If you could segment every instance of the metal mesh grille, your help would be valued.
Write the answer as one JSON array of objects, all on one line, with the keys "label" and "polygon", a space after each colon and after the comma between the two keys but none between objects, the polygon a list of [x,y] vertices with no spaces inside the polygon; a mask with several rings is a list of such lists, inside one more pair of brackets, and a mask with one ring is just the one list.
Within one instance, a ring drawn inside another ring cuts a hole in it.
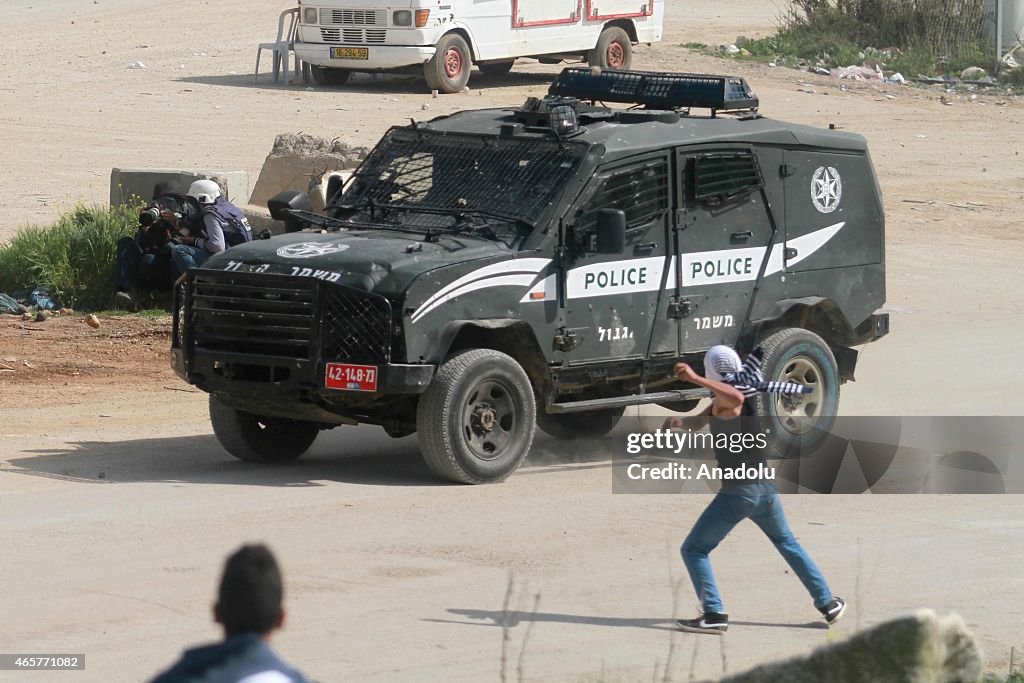
[{"label": "metal mesh grille", "polygon": [[320,13],[320,24],[385,26],[387,22],[387,11],[383,10],[333,9],[321,8]]},{"label": "metal mesh grille", "polygon": [[737,196],[761,188],[762,182],[756,159],[750,154],[734,154],[730,155],[712,155],[695,159],[694,180],[694,198],[700,200],[722,200]]},{"label": "metal mesh grille", "polygon": [[203,349],[294,358],[310,358],[313,337],[314,295],[314,280],[289,278],[280,284],[271,279],[247,277],[243,274],[197,274],[192,281],[192,292],[190,314],[193,327],[192,339],[195,346]]},{"label": "metal mesh grille", "polygon": [[646,225],[666,212],[668,208],[669,190],[669,173],[667,160],[661,159],[651,161],[616,173],[604,180],[600,188],[588,204],[587,210],[582,214],[577,222],[577,234],[581,235],[596,229],[596,216],[599,209],[622,209],[626,214],[628,229]]},{"label": "metal mesh grille", "polygon": [[553,140],[510,140],[453,134],[420,133],[406,129],[392,129],[371,153],[356,174],[356,180],[344,196],[343,203],[352,205],[372,199],[375,203],[410,208],[478,212],[535,222],[568,180],[575,174],[586,151],[586,146],[579,143],[560,144]]},{"label": "metal mesh grille", "polygon": [[322,301],[322,356],[325,361],[349,361],[376,364],[384,364],[390,362],[390,339],[391,305],[386,299],[333,286],[325,286]]}]

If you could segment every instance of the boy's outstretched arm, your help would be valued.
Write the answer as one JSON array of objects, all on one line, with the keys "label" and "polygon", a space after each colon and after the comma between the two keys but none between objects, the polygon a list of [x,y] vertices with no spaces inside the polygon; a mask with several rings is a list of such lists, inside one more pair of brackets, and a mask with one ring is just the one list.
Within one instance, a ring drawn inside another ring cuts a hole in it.
[{"label": "boy's outstretched arm", "polygon": [[706,378],[695,371],[687,363],[677,363],[674,369],[676,376],[682,381],[691,383],[711,390],[714,395],[714,401],[712,407],[712,414],[718,417],[733,417],[738,416],[745,399],[742,393],[734,387],[726,383]]}]

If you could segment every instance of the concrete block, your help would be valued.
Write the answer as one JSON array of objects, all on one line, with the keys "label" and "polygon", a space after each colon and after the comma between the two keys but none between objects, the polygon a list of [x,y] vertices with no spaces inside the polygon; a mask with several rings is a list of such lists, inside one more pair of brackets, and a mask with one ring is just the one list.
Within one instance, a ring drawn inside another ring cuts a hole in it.
[{"label": "concrete block", "polygon": [[177,170],[169,169],[129,169],[113,168],[111,172],[110,189],[110,205],[115,206],[127,203],[134,194],[144,201],[151,199],[154,185],[160,182],[171,181],[178,182],[185,191],[193,181],[203,179],[220,179],[225,186],[227,198],[237,204],[246,202],[249,191],[249,182],[247,173],[240,171]]},{"label": "concrete block", "polygon": [[318,186],[325,186],[327,178],[336,172],[354,170],[365,157],[368,151],[364,148],[349,146],[341,141],[330,141],[310,135],[298,135],[284,134],[277,137],[271,152],[266,159],[248,202],[253,205],[266,206],[268,200],[281,191],[290,190],[309,192],[316,212],[323,209],[323,190],[317,191]]}]

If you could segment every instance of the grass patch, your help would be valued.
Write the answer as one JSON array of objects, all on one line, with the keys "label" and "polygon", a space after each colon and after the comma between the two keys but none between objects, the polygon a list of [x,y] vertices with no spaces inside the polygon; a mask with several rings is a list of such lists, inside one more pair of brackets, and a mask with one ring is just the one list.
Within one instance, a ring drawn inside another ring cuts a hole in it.
[{"label": "grass patch", "polygon": [[107,307],[114,293],[114,279],[116,244],[121,237],[133,235],[138,225],[138,205],[126,205],[113,208],[79,205],[63,215],[52,226],[22,228],[6,245],[0,245],[0,290],[8,293],[43,286],[50,288],[62,305],[84,310]]},{"label": "grass patch", "polygon": [[699,50],[703,50],[707,48],[707,44],[700,42],[687,42],[682,44],[682,47],[690,49]]},{"label": "grass patch", "polygon": [[887,71],[898,71],[909,77],[917,76],[956,75],[969,66],[990,67],[994,62],[994,53],[983,34],[983,0],[794,0],[793,5],[780,20],[776,34],[762,39],[748,41],[739,46],[748,53],[736,57],[783,63],[798,63],[818,65],[830,68],[860,64],[867,58],[882,62]]}]

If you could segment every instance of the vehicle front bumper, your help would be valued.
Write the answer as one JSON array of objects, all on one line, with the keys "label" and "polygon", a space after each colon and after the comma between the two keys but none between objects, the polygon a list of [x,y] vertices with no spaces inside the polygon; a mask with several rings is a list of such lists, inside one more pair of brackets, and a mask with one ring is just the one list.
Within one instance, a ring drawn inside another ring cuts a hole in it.
[{"label": "vehicle front bumper", "polygon": [[332,389],[325,386],[326,362],[195,349],[188,354],[181,348],[171,348],[171,367],[179,377],[208,393],[236,393],[269,397],[290,397],[300,400],[320,399],[333,403],[353,402],[366,403],[382,397],[420,394],[427,388],[437,367],[427,364],[390,364],[378,365],[377,392]]},{"label": "vehicle front bumper", "polygon": [[[389,70],[424,64],[434,56],[435,48],[427,46],[408,46],[364,44],[347,45],[342,44],[301,43],[296,41],[294,48],[295,55],[304,62],[318,66],[356,71],[368,71]],[[369,60],[347,59],[332,59],[331,54],[332,47],[367,48],[369,52]]]}]

